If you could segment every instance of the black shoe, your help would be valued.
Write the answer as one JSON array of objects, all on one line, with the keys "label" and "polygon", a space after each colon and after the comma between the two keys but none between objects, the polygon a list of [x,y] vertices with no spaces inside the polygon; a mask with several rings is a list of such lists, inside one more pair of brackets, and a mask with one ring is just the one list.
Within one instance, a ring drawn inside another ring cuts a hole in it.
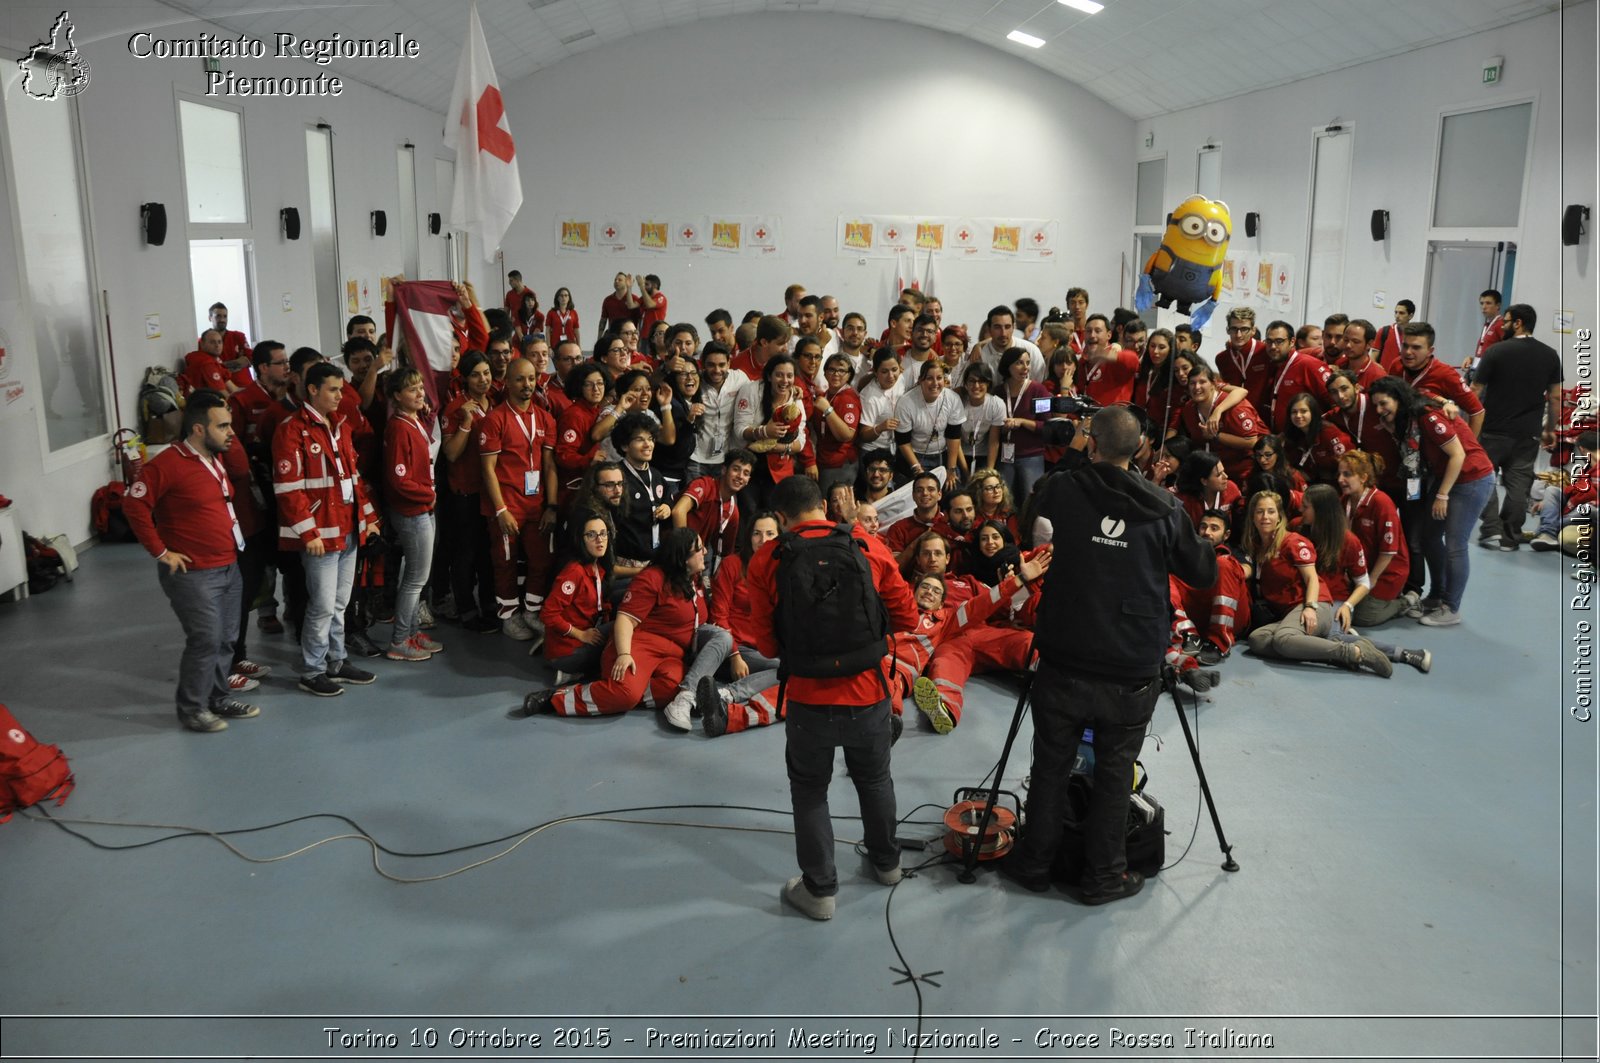
[{"label": "black shoe", "polygon": [[345,639],[345,646],[350,653],[367,658],[374,658],[382,656],[384,652],[363,632],[347,632]]},{"label": "black shoe", "polygon": [[1219,665],[1227,658],[1227,652],[1220,649],[1208,641],[1203,641],[1195,655],[1196,659],[1201,666],[1212,667]]},{"label": "black shoe", "polygon": [[331,697],[343,694],[343,688],[328,677],[327,673],[318,673],[315,675],[301,678],[298,685],[301,690],[322,697]]},{"label": "black shoe", "polygon": [[497,618],[476,615],[462,621],[462,625],[465,630],[477,633],[496,633],[500,631],[501,625]]},{"label": "black shoe", "polygon": [[212,713],[219,717],[227,719],[247,719],[259,716],[261,710],[257,706],[230,698],[213,704],[210,708]]},{"label": "black shoe", "polygon": [[547,688],[532,692],[525,697],[520,712],[513,713],[513,718],[530,718],[534,716],[552,711],[553,700],[558,688]]},{"label": "black shoe", "polygon": [[891,713],[891,727],[892,733],[891,742],[891,746],[897,743],[900,739],[903,733],[904,727],[904,722],[903,715],[899,713]]},{"label": "black shoe", "polygon": [[367,685],[374,682],[376,678],[375,674],[356,667],[347,659],[340,662],[336,668],[329,668],[328,677],[334,682],[340,684]]},{"label": "black shoe", "polygon": [[698,681],[695,693],[695,707],[700,716],[703,730],[707,737],[717,737],[727,734],[728,716],[726,705],[717,689],[714,676],[704,676]]},{"label": "black shoe", "polygon": [[1090,892],[1079,890],[1072,895],[1081,903],[1092,906],[1101,905],[1130,897],[1140,892],[1145,880],[1141,873],[1129,870],[1124,872],[1120,887],[1105,891]]},{"label": "black shoe", "polygon": [[1203,644],[1203,640],[1196,634],[1192,632],[1185,635],[1182,645],[1182,652],[1188,655],[1196,655]]},{"label": "black shoe", "polygon": [[1031,892],[1042,893],[1049,891],[1051,883],[1049,873],[1037,874],[1022,871],[1017,852],[1013,850],[996,862],[996,869],[1003,876]]},{"label": "black shoe", "polygon": [[1203,693],[1212,689],[1220,683],[1220,675],[1217,671],[1196,668],[1184,670],[1179,677],[1180,682],[1198,693]]}]

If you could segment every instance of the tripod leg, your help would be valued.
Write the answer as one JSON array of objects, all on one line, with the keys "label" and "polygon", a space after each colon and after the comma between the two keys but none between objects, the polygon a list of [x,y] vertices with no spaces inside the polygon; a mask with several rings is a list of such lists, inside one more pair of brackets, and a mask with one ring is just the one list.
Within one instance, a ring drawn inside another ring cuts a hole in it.
[{"label": "tripod leg", "polygon": [[963,865],[957,879],[966,885],[976,880],[975,871],[984,831],[990,822],[1003,782],[1004,772],[1017,736],[1036,672],[1037,661],[1035,657],[1023,683],[1005,742],[994,775],[994,781],[978,824],[977,834],[967,838],[963,845]]},{"label": "tripod leg", "polygon": [[1232,856],[1231,847],[1225,837],[1194,738],[1183,707],[1174,669],[1167,667],[1163,673],[1163,684],[1167,693],[1171,696],[1194,764],[1201,789],[1220,847],[1225,859],[1221,866],[1224,871],[1235,872],[1240,868]]}]

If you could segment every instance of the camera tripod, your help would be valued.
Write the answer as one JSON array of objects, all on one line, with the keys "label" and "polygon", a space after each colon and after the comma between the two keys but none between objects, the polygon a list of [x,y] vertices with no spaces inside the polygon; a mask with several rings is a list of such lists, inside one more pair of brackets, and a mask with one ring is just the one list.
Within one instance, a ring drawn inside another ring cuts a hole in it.
[{"label": "camera tripod", "polygon": [[[1017,703],[981,816],[977,818],[977,829],[964,837],[962,845],[962,866],[957,879],[968,885],[976,880],[975,870],[986,831],[994,824],[994,809],[1001,793],[1004,773],[1028,703],[1032,685],[1037,675],[1039,659],[1035,650],[1018,697]],[[1179,719],[1224,860],[1220,867],[1226,872],[1236,872],[1240,868],[1232,855],[1231,846],[1226,840],[1202,764],[1198,748],[1184,710],[1175,667],[1163,666],[1161,680],[1164,690],[1171,698]]]}]

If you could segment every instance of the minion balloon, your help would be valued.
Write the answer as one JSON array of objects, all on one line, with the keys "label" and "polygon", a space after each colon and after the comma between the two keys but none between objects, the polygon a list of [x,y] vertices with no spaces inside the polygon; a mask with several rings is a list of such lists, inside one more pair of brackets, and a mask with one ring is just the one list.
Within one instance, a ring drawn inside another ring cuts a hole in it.
[{"label": "minion balloon", "polygon": [[[1177,312],[1189,315],[1194,328],[1202,328],[1215,309],[1221,288],[1221,267],[1231,237],[1231,216],[1226,203],[1196,195],[1184,200],[1169,214],[1161,245],[1146,263],[1136,291],[1135,306],[1141,313],[1153,305],[1166,307],[1176,303]],[[1200,303],[1191,311],[1191,304]]]}]

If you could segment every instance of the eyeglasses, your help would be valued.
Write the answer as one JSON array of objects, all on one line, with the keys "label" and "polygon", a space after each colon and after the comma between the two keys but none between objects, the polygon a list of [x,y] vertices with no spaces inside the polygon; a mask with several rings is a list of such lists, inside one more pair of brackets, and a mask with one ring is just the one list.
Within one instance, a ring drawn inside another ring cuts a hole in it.
[{"label": "eyeglasses", "polygon": [[708,548],[706,546],[702,541],[701,543],[697,543],[691,552],[691,554],[697,554],[706,552]]},{"label": "eyeglasses", "polygon": [[608,532],[601,530],[596,531],[587,531],[583,533],[583,538],[588,541],[603,541],[609,538]]},{"label": "eyeglasses", "polygon": [[1003,483],[985,483],[982,489],[986,492],[1000,492],[1004,490],[1004,486]]},{"label": "eyeglasses", "polygon": [[1254,326],[1246,325],[1237,326],[1231,325],[1225,330],[1231,334],[1251,333],[1254,330]]},{"label": "eyeglasses", "polygon": [[615,355],[616,354],[627,353],[627,348],[621,344],[607,349],[607,354]]},{"label": "eyeglasses", "polygon": [[602,490],[621,490],[623,487],[623,483],[620,479],[616,481],[612,481],[597,483],[596,488]]}]

